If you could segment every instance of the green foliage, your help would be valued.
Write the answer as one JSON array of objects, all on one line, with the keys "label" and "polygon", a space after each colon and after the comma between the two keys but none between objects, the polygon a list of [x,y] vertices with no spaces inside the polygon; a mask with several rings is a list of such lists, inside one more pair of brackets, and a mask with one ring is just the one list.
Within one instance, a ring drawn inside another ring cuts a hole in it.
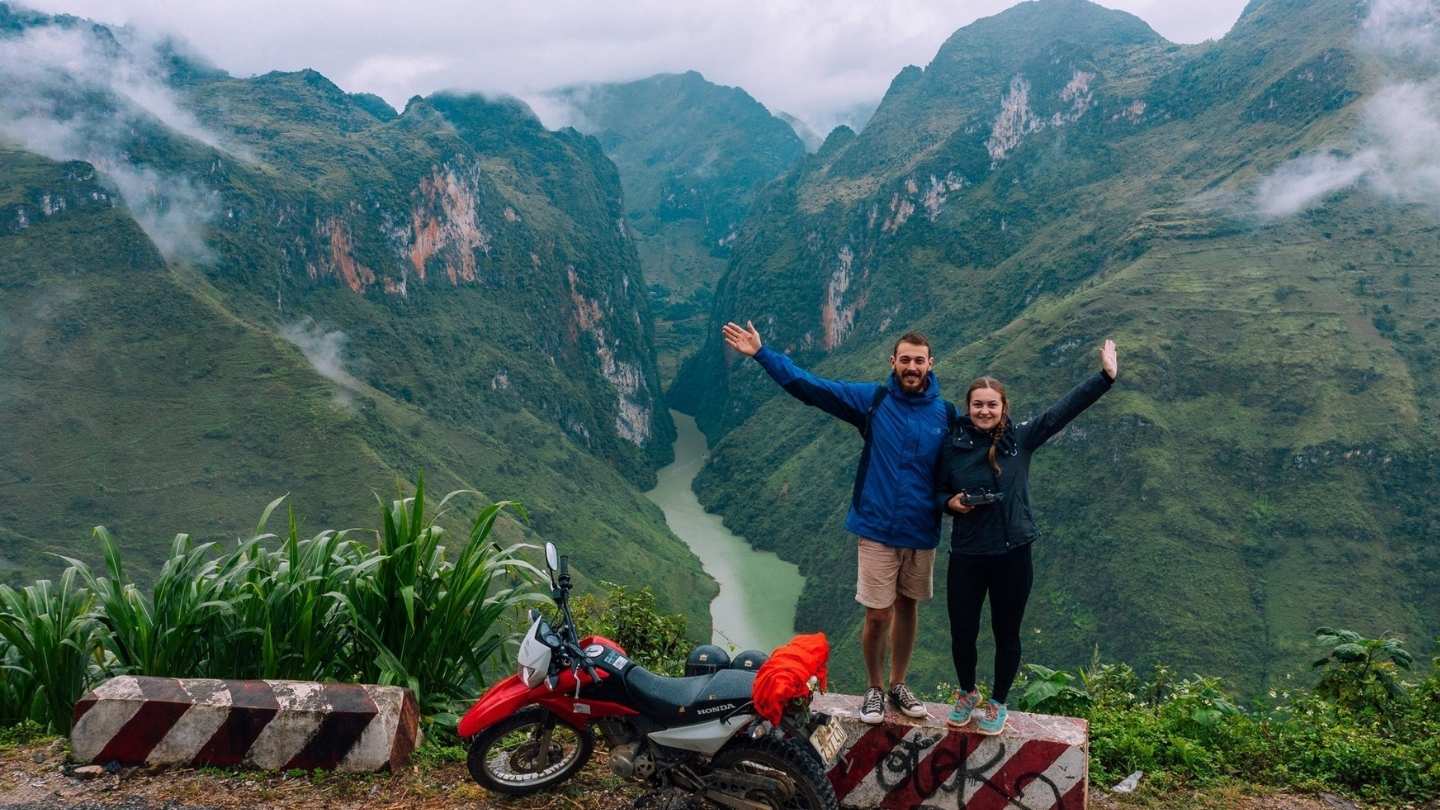
[{"label": "green foliage", "polygon": [[630,657],[652,671],[671,676],[681,675],[691,644],[686,635],[686,619],[679,615],[666,615],[659,611],[654,594],[648,586],[635,589],[612,583],[602,583],[605,593],[603,597],[588,594],[575,599],[572,612],[582,635],[599,635],[613,640],[626,650]]},{"label": "green foliage", "polygon": [[1016,680],[1015,690],[1018,695],[1013,701],[1017,707],[1025,711],[1053,714],[1075,715],[1089,705],[1089,694],[1082,688],[1076,686],[1076,677],[1068,672],[1052,669],[1036,664],[1026,664],[1024,668],[1025,678]]},{"label": "green foliage", "polygon": [[474,698],[485,681],[485,665],[501,648],[504,615],[545,597],[533,591],[542,574],[533,566],[517,556],[521,545],[503,549],[488,542],[493,525],[503,509],[524,510],[512,501],[489,505],[474,518],[466,541],[454,563],[449,562],[440,543],[445,531],[435,522],[458,492],[449,493],[438,505],[436,515],[426,518],[423,477],[413,497],[381,504],[382,522],[373,574],[355,579],[345,591],[333,594],[342,605],[356,634],[354,651],[363,663],[357,672],[362,680],[407,686],[414,691],[425,715],[452,710],[461,701]]},{"label": "green foliage", "polygon": [[225,650],[216,650],[210,669],[215,672],[242,672],[249,677],[312,680],[354,671],[354,664],[337,660],[337,652],[352,649],[347,643],[353,630],[339,616],[334,595],[363,582],[377,555],[366,545],[349,539],[349,532],[326,530],[307,538],[300,538],[294,509],[288,511],[288,530],[277,550],[267,550],[260,545],[276,538],[263,530],[279,499],[267,506],[252,539],[243,543],[231,557],[231,590],[237,594],[232,610],[221,612],[217,635],[234,640]]},{"label": "green foliage", "polygon": [[80,585],[78,572],[74,568],[65,570],[57,584],[49,580],[42,580],[18,590],[0,584],[0,635],[9,649],[0,648],[6,663],[7,680],[2,696],[7,704],[0,707],[7,717],[32,720],[60,732],[69,731],[74,703],[92,682],[96,672],[98,625],[92,612],[94,596]]},{"label": "green foliage", "polygon": [[102,548],[109,576],[97,578],[83,561],[67,558],[72,570],[82,576],[97,601],[97,614],[105,629],[100,636],[118,671],[140,674],[165,674],[179,677],[207,675],[208,652],[214,644],[219,615],[233,608],[227,601],[230,580],[218,570],[220,561],[214,559],[212,543],[194,546],[188,534],[175,535],[169,556],[149,593],[144,593],[126,577],[119,549],[109,531],[100,525],[92,532]]},{"label": "green foliage", "polygon": [[9,721],[0,721],[0,753],[9,748],[28,745],[47,736],[46,727],[32,720],[24,720],[13,724]]},{"label": "green foliage", "polygon": [[[1042,708],[1056,707],[1062,698],[1090,723],[1091,777],[1097,784],[1109,784],[1138,769],[1147,773],[1147,781],[1161,791],[1178,786],[1209,786],[1232,780],[1291,789],[1329,789],[1386,802],[1433,797],[1440,787],[1440,660],[1421,684],[1398,683],[1399,692],[1382,718],[1367,703],[1357,707],[1325,686],[1272,692],[1267,700],[1243,709],[1219,679],[1199,676],[1177,680],[1162,666],[1147,682],[1125,664],[1095,663],[1072,675],[1032,666],[1030,679],[1018,689],[1021,703],[1054,691]],[[1347,631],[1327,631],[1328,635],[1348,637]]]},{"label": "green foliage", "polygon": [[1395,702],[1405,700],[1406,692],[1399,671],[1412,669],[1413,657],[1399,639],[1391,637],[1366,638],[1353,631],[1323,627],[1315,631],[1316,643],[1327,650],[1326,655],[1313,663],[1313,667],[1324,670],[1316,690],[1353,711],[1384,719]]},{"label": "green foliage", "polygon": [[445,725],[461,703],[480,693],[507,632],[507,617],[541,596],[535,590],[540,572],[517,556],[526,544],[501,547],[490,538],[496,520],[506,509],[524,515],[518,503],[494,503],[480,510],[454,560],[442,544],[442,520],[455,499],[475,493],[453,491],[428,515],[422,476],[412,496],[384,504],[375,547],[350,538],[350,532],[324,531],[302,540],[293,510],[283,539],[263,531],[280,498],[265,508],[254,535],[223,554],[212,544],[193,545],[188,535],[178,535],[152,589],[145,591],[128,580],[117,544],[104,527],[94,530],[106,560],[107,576],[95,576],[83,561],[71,560],[57,587],[46,579],[20,590],[0,588],[0,723],[30,719],[57,731],[67,730],[74,701],[100,679],[117,673],[180,677],[265,678],[354,681],[403,685],[414,691],[425,719]]}]

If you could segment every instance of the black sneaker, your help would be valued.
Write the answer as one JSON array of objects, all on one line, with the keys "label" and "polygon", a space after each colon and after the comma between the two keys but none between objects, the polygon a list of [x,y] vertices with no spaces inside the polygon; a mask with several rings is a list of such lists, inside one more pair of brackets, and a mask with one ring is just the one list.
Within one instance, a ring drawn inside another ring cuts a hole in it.
[{"label": "black sneaker", "polygon": [[871,687],[866,690],[861,707],[860,719],[867,724],[881,724],[884,719],[884,695],[880,687]]},{"label": "black sneaker", "polygon": [[888,694],[890,702],[904,714],[912,718],[924,718],[930,716],[923,703],[914,696],[904,682],[892,684]]}]

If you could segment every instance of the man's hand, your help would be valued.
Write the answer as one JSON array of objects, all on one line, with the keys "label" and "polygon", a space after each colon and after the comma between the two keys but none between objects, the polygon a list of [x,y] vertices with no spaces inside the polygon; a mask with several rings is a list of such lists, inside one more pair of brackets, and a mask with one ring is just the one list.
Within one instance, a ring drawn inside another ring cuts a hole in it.
[{"label": "man's hand", "polygon": [[746,327],[742,327],[731,321],[722,327],[723,336],[727,346],[747,356],[752,357],[759,351],[762,346],[761,337],[751,321],[747,321]]},{"label": "man's hand", "polygon": [[1106,339],[1100,351],[1100,355],[1102,368],[1107,376],[1113,381],[1117,379],[1118,373],[1118,363],[1115,342],[1110,339]]},{"label": "man's hand", "polygon": [[954,495],[947,504],[949,509],[954,512],[961,514],[967,513],[975,508],[963,502],[963,492]]}]

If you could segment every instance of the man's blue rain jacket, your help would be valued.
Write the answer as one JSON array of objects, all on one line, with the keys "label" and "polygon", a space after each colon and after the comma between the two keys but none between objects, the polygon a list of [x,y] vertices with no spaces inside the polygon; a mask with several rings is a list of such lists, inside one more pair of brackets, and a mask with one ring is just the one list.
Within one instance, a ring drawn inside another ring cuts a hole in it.
[{"label": "man's blue rain jacket", "polygon": [[[903,392],[893,372],[887,383],[889,390],[870,419],[871,445],[866,468],[856,472],[864,481],[852,501],[844,527],[855,534],[896,548],[935,549],[939,542],[942,504],[937,500],[934,479],[938,455],[949,429],[949,408],[939,394],[939,383],[932,372],[927,375],[928,385],[917,395]],[[857,426],[863,426],[880,384],[874,383],[835,381],[818,377],[799,367],[785,355],[763,346],[754,359],[793,397]]]}]

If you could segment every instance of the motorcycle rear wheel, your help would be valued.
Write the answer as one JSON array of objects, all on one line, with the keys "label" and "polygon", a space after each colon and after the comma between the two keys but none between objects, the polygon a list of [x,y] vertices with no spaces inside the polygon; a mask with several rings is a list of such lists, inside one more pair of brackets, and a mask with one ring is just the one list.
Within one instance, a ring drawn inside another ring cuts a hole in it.
[{"label": "motorcycle rear wheel", "polygon": [[759,739],[740,739],[718,753],[712,761],[712,767],[740,770],[764,776],[779,773],[789,778],[795,785],[794,794],[787,798],[764,791],[754,791],[743,798],[767,804],[776,810],[838,810],[840,804],[819,760],[798,740],[763,737]]},{"label": "motorcycle rear wheel", "polygon": [[481,732],[472,740],[466,764],[475,781],[490,791],[507,795],[522,796],[553,787],[567,780],[585,765],[594,750],[594,736],[590,729],[577,727],[539,706],[531,706]]}]

